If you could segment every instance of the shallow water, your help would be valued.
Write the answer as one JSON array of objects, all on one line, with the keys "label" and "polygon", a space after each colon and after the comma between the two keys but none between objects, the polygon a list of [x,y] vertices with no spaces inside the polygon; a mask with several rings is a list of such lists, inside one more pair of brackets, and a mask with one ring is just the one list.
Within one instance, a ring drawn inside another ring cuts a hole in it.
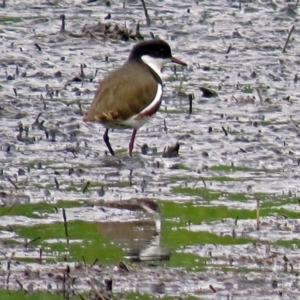
[{"label": "shallow water", "polygon": [[[153,23],[147,28],[140,1],[129,1],[124,4],[113,1],[110,8],[103,2],[64,1],[15,1],[0,10],[0,140],[0,182],[1,202],[6,206],[20,203],[55,202],[60,200],[79,201],[112,201],[143,197],[165,201],[197,201],[197,205],[225,206],[232,208],[256,210],[255,193],[269,194],[269,200],[274,196],[289,194],[296,199],[299,191],[299,109],[298,105],[299,85],[296,77],[299,60],[297,54],[297,25],[293,32],[286,53],[281,53],[290,28],[299,21],[298,9],[291,6],[296,2],[242,1],[241,11],[236,1],[167,1],[146,3]],[[140,146],[146,143],[152,150],[149,155],[134,154],[133,158],[128,157],[127,150],[131,132],[127,130],[110,132],[110,141],[115,150],[123,150],[115,158],[107,157],[102,137],[104,130],[100,125],[83,123],[79,103],[84,112],[91,102],[99,80],[109,71],[121,65],[125,61],[134,42],[87,36],[77,38],[70,36],[70,31],[79,34],[84,25],[92,29],[98,21],[116,23],[134,30],[138,21],[141,26],[140,30],[145,39],[151,39],[150,32],[168,41],[175,56],[187,62],[188,68],[177,68],[176,75],[172,66],[164,68],[164,100],[160,112],[138,132],[135,150],[140,153]],[[125,290],[153,293],[150,281],[156,271],[166,285],[163,295],[204,295],[205,299],[226,299],[229,293],[235,299],[274,299],[280,291],[271,287],[271,278],[277,278],[285,299],[299,297],[297,289],[291,288],[298,283],[293,272],[282,272],[280,268],[255,268],[252,263],[246,264],[254,254],[246,250],[246,262],[237,265],[248,269],[246,273],[226,272],[213,263],[206,271],[196,273],[174,269],[159,268],[154,271],[143,267],[133,273],[131,277],[140,276],[139,283],[133,279]],[[266,224],[258,234],[255,230],[255,220],[243,220],[236,232],[256,241],[269,242],[297,239],[299,219],[295,217],[285,226],[284,220],[277,216],[262,218]],[[101,209],[85,207],[67,209],[68,220],[106,221],[134,221],[151,217],[112,208]],[[23,216],[1,216],[0,226],[29,225],[61,221],[61,214],[53,213],[41,220]],[[234,219],[209,221],[188,229],[221,234],[232,234]],[[209,202],[200,195],[174,193],[174,187],[204,188],[204,184],[209,190],[223,193],[219,198]],[[174,145],[178,140],[180,144],[179,158],[162,158],[161,154],[166,146]],[[17,139],[19,122],[29,127],[29,136],[36,140]],[[199,86],[207,86],[219,92],[217,98],[203,98]],[[116,290],[121,292],[126,280],[121,273],[114,276]],[[60,34],[60,14],[66,14],[67,33]],[[244,193],[248,201],[231,200],[227,193]],[[282,203],[280,207],[292,212],[299,211],[297,203]],[[277,250],[298,259],[298,252],[284,247]],[[192,116],[188,114],[188,93],[194,93]],[[81,63],[85,75],[81,82],[71,81],[75,76],[79,76]],[[240,251],[239,246],[231,245],[224,253],[235,251],[237,256]],[[194,245],[196,255],[204,255],[198,244]],[[228,170],[214,169],[213,166],[229,166]],[[81,192],[88,181],[92,183],[85,193]],[[226,289],[226,282],[233,282],[233,288]],[[208,285],[213,285],[218,292],[214,294]],[[103,20],[110,11],[112,20]],[[242,169],[231,171],[230,166],[238,166]],[[79,289],[89,289],[89,286],[79,285]],[[203,246],[207,255],[210,245]],[[203,277],[203,283],[196,283],[199,277]],[[298,264],[293,263],[294,270],[299,270]],[[163,129],[165,120],[168,132]],[[20,270],[19,265],[15,270],[17,275]],[[42,47],[40,52],[34,43]],[[177,169],[176,164],[185,167]]]}]

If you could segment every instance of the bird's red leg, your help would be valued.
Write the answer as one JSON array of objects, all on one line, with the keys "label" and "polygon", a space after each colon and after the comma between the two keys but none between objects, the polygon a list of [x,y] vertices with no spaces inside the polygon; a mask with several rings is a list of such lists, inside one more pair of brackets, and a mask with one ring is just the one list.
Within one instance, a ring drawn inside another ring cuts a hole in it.
[{"label": "bird's red leg", "polygon": [[115,156],[115,154],[110,144],[108,135],[108,131],[109,129],[107,128],[103,136],[104,141],[108,149],[112,156]]},{"label": "bird's red leg", "polygon": [[134,142],[137,131],[135,128],[133,131],[129,145],[129,155],[132,156],[132,152],[134,147]]}]

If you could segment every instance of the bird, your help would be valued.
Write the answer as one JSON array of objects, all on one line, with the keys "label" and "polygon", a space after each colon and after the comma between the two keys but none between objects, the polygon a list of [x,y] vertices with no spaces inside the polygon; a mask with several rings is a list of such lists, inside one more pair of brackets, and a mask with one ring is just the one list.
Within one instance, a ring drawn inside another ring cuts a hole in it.
[{"label": "bird", "polygon": [[115,153],[111,146],[108,135],[109,129],[133,129],[129,145],[129,155],[132,156],[135,138],[138,130],[157,112],[161,104],[163,92],[162,76],[161,71],[164,65],[171,63],[187,66],[187,64],[179,59],[173,56],[169,44],[165,41],[161,39],[154,39],[137,43],[133,47],[126,62],[120,67],[112,71],[100,82],[95,94],[94,98],[85,115],[82,121],[89,122],[97,122],[101,124],[106,128],[103,137],[103,139],[111,155],[114,157]]}]

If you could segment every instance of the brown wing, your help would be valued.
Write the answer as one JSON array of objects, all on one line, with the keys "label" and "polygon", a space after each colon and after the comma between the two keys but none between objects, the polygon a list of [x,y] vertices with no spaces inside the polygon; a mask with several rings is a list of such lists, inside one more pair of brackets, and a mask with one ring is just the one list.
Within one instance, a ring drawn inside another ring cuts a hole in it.
[{"label": "brown wing", "polygon": [[[148,70],[144,65],[134,62],[130,62],[133,64],[132,68],[126,68],[127,62],[120,68],[112,72],[100,82],[93,101],[86,114],[83,121],[99,121],[104,123],[107,122],[119,120],[121,121],[129,118],[133,115],[137,114],[150,104],[156,95],[157,83],[153,76]],[[142,72],[143,76],[140,75]]]}]

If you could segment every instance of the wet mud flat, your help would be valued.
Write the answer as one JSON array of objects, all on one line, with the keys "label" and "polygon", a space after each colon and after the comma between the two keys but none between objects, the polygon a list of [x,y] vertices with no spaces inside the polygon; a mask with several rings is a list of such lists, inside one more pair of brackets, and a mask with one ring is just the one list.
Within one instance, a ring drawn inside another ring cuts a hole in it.
[{"label": "wet mud flat", "polygon": [[[2,256],[0,276],[0,299],[38,298],[45,299],[105,299],[112,296],[117,299],[185,298],[192,299],[297,299],[299,295],[299,132],[298,33],[299,10],[295,2],[269,1],[180,1],[146,2],[152,25],[147,26],[141,1],[114,2],[98,1],[8,1],[0,11],[0,159],[0,249]],[[161,108],[155,117],[138,132],[135,151],[131,159],[126,153],[131,131],[113,131],[109,139],[117,153],[116,157],[110,157],[102,139],[104,129],[100,125],[82,123],[82,116],[91,102],[99,80],[107,73],[123,63],[135,42],[154,37],[164,38],[171,46],[174,55],[189,63],[187,68],[166,67],[163,72],[164,98]],[[178,156],[164,157],[163,150],[178,143],[180,147]],[[282,52],[290,29],[295,25],[285,52]],[[192,114],[188,113],[192,97]]]}]

